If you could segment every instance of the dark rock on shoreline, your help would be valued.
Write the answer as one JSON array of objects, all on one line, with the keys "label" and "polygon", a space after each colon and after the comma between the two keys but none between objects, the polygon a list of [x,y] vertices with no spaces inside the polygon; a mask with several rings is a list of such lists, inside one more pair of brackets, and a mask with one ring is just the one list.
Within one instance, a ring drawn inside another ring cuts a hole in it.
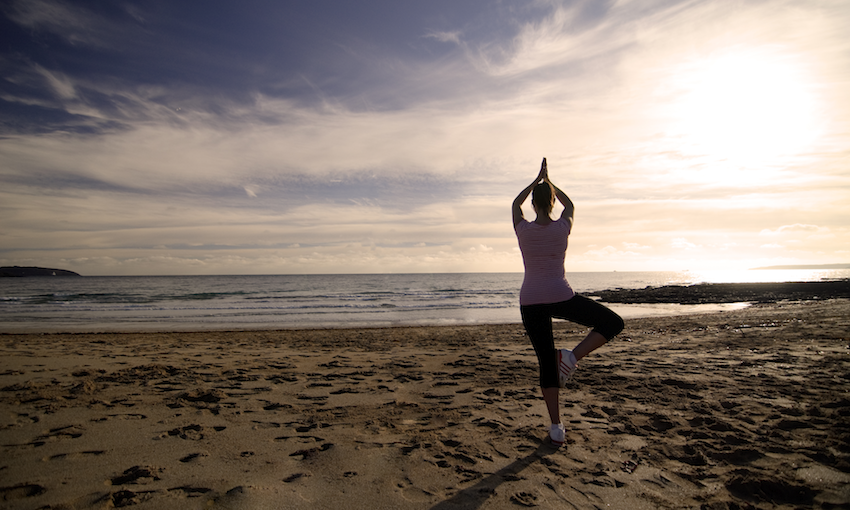
[{"label": "dark rock on shoreline", "polygon": [[0,267],[0,277],[18,277],[41,276],[74,276],[79,277],[79,274],[68,270],[34,267],[24,267],[12,266],[10,267]]},{"label": "dark rock on shoreline", "polygon": [[587,294],[609,303],[637,303],[641,304],[656,303],[702,304],[744,302],[759,302],[763,303],[787,300],[793,301],[818,300],[837,298],[850,298],[850,280],[836,280],[834,281],[767,283],[745,283],[699,284],[687,286],[674,286],[648,287],[641,289],[619,289],[594,292]]}]

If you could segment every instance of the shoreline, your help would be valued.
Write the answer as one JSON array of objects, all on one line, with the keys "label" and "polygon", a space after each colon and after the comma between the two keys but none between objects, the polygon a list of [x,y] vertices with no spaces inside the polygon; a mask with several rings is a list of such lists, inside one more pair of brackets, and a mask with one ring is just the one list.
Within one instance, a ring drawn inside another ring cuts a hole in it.
[{"label": "shoreline", "polygon": [[[521,321],[460,323],[450,324],[400,324],[316,326],[266,327],[221,329],[215,328],[160,329],[92,330],[52,330],[0,332],[0,342],[5,338],[24,337],[55,337],[66,336],[70,337],[116,335],[214,335],[269,334],[278,333],[283,335],[294,333],[322,334],[322,332],[342,333],[343,334],[361,331],[426,330],[480,329],[491,330],[495,328],[523,328]],[[722,314],[745,309],[750,305],[739,303],[746,306],[735,307],[719,310],[697,311],[684,311],[673,313],[661,312],[657,314],[650,314],[624,318],[625,321],[660,319],[694,316]],[[569,324],[569,322],[555,319],[552,323],[556,329],[561,324]]]},{"label": "shoreline", "polygon": [[[418,509],[562,507],[661,508],[808,507],[841,508],[850,498],[850,299],[762,304],[731,312],[627,320],[624,332],[585,360],[560,397],[568,444],[557,450],[546,442],[545,408],[538,391],[536,358],[519,324],[188,333],[0,335],[0,500],[19,509],[131,507],[140,509],[257,508],[333,509],[342,507]],[[554,324],[557,345],[571,348],[587,331],[568,321]]]}]

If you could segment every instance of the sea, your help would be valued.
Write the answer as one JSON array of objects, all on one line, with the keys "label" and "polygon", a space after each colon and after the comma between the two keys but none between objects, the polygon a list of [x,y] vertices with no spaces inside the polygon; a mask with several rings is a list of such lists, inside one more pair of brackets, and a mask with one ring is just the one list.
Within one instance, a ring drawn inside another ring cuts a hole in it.
[{"label": "sea", "polygon": [[[0,278],[0,333],[161,332],[172,331],[257,330],[521,323],[518,300],[523,273],[447,273],[443,274],[254,275],[196,276],[101,276]],[[704,283],[811,281],[850,278],[850,269],[830,270],[796,270],[692,271],[651,272],[590,272],[568,273],[567,278],[579,294],[609,289]],[[611,308],[625,318],[721,311],[745,307],[746,303],[697,305],[659,304],[611,304]]]}]

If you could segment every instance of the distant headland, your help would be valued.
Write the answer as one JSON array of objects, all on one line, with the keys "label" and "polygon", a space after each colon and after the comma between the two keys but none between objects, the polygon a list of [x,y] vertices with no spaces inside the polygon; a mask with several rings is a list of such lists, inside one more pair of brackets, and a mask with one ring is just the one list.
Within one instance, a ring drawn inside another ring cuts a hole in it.
[{"label": "distant headland", "polygon": [[68,270],[34,267],[28,267],[9,266],[5,267],[0,267],[0,277],[20,277],[43,276],[82,276],[79,274]]}]

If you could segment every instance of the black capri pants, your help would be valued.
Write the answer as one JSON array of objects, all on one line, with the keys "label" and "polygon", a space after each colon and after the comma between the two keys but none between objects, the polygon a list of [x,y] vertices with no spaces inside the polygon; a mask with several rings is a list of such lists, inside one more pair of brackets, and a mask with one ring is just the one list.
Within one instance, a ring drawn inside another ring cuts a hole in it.
[{"label": "black capri pants", "polygon": [[557,350],[555,349],[552,325],[552,318],[565,319],[592,328],[592,332],[597,332],[604,336],[606,340],[610,340],[622,331],[624,327],[623,319],[617,314],[603,305],[589,298],[578,294],[569,300],[557,303],[520,306],[523,324],[537,355],[540,369],[540,384],[542,388],[558,387],[557,360]]}]

